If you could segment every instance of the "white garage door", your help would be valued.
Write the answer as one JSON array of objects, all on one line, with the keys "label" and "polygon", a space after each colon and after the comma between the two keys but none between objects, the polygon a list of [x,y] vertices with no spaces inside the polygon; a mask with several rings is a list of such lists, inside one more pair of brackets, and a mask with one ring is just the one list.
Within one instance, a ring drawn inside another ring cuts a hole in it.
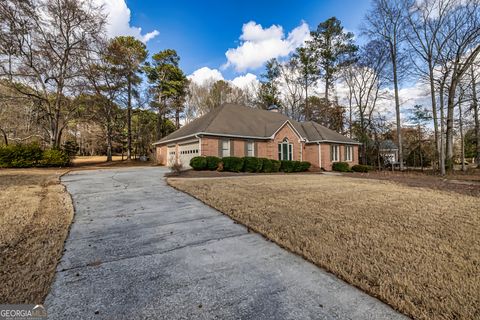
[{"label": "white garage door", "polygon": [[180,144],[178,149],[179,153],[179,161],[183,166],[186,169],[190,169],[190,160],[194,157],[199,156],[199,142],[197,141],[195,142],[181,145]]},{"label": "white garage door", "polygon": [[168,146],[167,149],[167,166],[170,166],[174,164],[175,163],[176,155],[176,147],[174,146]]}]

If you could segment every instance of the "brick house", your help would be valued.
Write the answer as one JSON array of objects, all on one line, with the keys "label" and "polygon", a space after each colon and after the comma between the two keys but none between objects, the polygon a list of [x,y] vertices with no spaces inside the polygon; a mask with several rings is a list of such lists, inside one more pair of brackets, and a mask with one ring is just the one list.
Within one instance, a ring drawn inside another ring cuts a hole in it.
[{"label": "brick house", "polygon": [[358,163],[358,147],[360,143],[331,130],[314,122],[298,122],[274,110],[270,111],[251,108],[234,104],[225,104],[186,125],[155,143],[157,162],[164,165],[170,165],[175,162],[181,162],[185,167],[189,168],[190,159],[196,156],[235,156],[240,157],[249,156],[262,157],[279,160],[292,160],[307,161],[311,163],[313,167],[331,170],[333,162],[345,161],[353,165]]}]

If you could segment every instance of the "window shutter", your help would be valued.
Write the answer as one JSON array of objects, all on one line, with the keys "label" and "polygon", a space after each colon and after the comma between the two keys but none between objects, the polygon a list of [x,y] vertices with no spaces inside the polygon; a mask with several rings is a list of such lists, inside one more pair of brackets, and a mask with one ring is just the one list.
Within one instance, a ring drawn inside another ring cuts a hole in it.
[{"label": "window shutter", "polygon": [[334,160],[334,156],[333,154],[334,150],[334,146],[332,145],[330,145],[330,160],[332,161]]},{"label": "window shutter", "polygon": [[230,156],[234,156],[234,140],[229,140]]},{"label": "window shutter", "polygon": [[348,146],[345,145],[344,148],[344,161],[345,161],[349,160],[347,159],[347,155],[348,149],[347,151]]},{"label": "window shutter", "polygon": [[245,140],[244,143],[244,156],[248,156],[248,145],[249,141]]},{"label": "window shutter", "polygon": [[254,156],[257,157],[258,157],[258,146],[257,148],[258,143],[256,142],[253,143],[254,152]]},{"label": "window shutter", "polygon": [[222,153],[222,144],[223,140],[222,139],[218,139],[218,157],[222,157],[223,156]]}]

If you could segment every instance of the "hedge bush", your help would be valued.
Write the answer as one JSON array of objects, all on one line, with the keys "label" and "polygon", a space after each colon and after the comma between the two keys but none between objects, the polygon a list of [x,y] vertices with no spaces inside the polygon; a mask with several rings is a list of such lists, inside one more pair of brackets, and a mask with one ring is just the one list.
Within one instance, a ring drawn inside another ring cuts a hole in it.
[{"label": "hedge bush", "polygon": [[351,167],[351,170],[355,172],[363,172],[365,173],[370,171],[374,169],[370,166],[366,165],[360,165],[358,164]]},{"label": "hedge bush", "polygon": [[279,172],[281,167],[281,161],[279,160],[271,160],[272,166],[272,172]]},{"label": "hedge bush", "polygon": [[263,164],[263,160],[259,158],[253,157],[244,157],[243,159],[244,163],[243,170],[245,172],[249,172],[251,173],[256,172],[260,172],[262,169]]},{"label": "hedge bush", "polygon": [[298,172],[302,172],[306,171],[310,168],[311,164],[309,162],[305,161],[298,161],[283,160],[281,163],[280,171],[287,172],[285,173]]},{"label": "hedge bush", "polygon": [[302,161],[301,163],[300,161],[300,171],[302,172],[306,171],[311,167],[311,163],[306,161]]},{"label": "hedge bush", "polygon": [[223,165],[223,169],[224,171],[235,172],[241,172],[243,168],[244,164],[244,160],[243,158],[235,157],[223,157],[222,160]]},{"label": "hedge bush", "polygon": [[265,158],[247,157],[242,158],[238,157],[229,157],[219,158],[211,156],[204,157],[202,156],[191,158],[190,165],[194,170],[220,170],[232,172],[264,172],[266,173],[283,171],[288,173],[295,172],[301,172],[306,171],[310,168],[311,164],[305,161],[285,161],[273,160]]},{"label": "hedge bush", "polygon": [[334,171],[343,172],[349,172],[351,171],[348,163],[346,162],[334,162],[332,166],[332,170]]},{"label": "hedge bush", "polygon": [[295,163],[294,161],[286,160],[282,160],[281,163],[280,171],[288,173],[294,172],[295,168]]},{"label": "hedge bush", "polygon": [[271,160],[267,158],[260,158],[258,159],[262,161],[262,172],[267,173],[271,173],[273,170],[273,165],[272,160]]},{"label": "hedge bush", "polygon": [[195,170],[206,170],[207,168],[207,161],[205,157],[197,156],[199,157],[193,157],[190,161],[190,166]]},{"label": "hedge bush", "polygon": [[40,162],[41,166],[50,167],[62,167],[69,166],[70,164],[70,158],[66,151],[62,150],[54,149],[49,149],[51,150],[46,150],[43,152],[43,156],[41,161]]},{"label": "hedge bush", "polygon": [[221,159],[217,157],[213,156],[207,156],[206,159],[206,169],[207,169],[212,171],[217,170],[218,166],[221,161]]},{"label": "hedge bush", "polygon": [[70,165],[70,158],[65,151],[56,149],[50,149],[43,151],[38,144],[18,144],[14,145],[4,146],[0,147],[0,167],[9,168],[44,167],[54,167],[61,166],[61,167]]},{"label": "hedge bush", "polygon": [[43,156],[43,152],[41,148],[36,144],[18,144],[16,145],[12,145],[0,147],[0,166],[5,168],[10,167],[17,168],[38,166]]}]

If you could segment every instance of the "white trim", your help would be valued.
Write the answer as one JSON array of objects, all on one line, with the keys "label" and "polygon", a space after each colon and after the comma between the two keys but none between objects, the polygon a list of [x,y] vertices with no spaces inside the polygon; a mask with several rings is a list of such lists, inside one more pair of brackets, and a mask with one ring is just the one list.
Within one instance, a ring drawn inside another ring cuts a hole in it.
[{"label": "white trim", "polygon": [[157,145],[164,144],[175,141],[181,140],[192,137],[197,137],[201,135],[210,136],[221,137],[219,138],[225,137],[229,137],[247,139],[268,140],[272,139],[270,137],[266,137],[248,136],[237,135],[214,133],[200,132],[198,133],[197,133],[181,137],[162,141],[158,141],[152,144],[153,145]]},{"label": "white trim", "polygon": [[[353,162],[354,154],[354,150],[353,146],[349,145],[345,145],[344,148],[344,154],[345,152],[344,156],[345,160],[343,161],[348,162]],[[347,149],[350,149],[351,153],[350,151],[350,159],[347,159],[347,155],[348,155]]]},{"label": "white trim", "polygon": [[199,141],[199,139],[189,139],[191,140],[187,140],[176,143],[180,146],[182,145],[195,143]]},{"label": "white trim", "polygon": [[332,143],[339,144],[356,145],[362,145],[362,143],[358,142],[346,142],[331,140],[316,140],[314,141],[308,141],[308,143]]},{"label": "white trim", "polygon": [[274,139],[275,136],[287,123],[290,127],[299,138],[301,143],[301,141],[306,141],[299,133],[290,122],[291,121],[287,120],[271,135],[271,137],[269,138]]},{"label": "white trim", "polygon": [[277,133],[288,123],[297,136],[301,139],[299,140],[308,143],[330,143],[345,144],[358,145],[362,145],[362,143],[353,141],[349,142],[330,140],[318,140],[310,141],[303,138],[289,121],[288,119],[272,136],[262,136],[264,137],[256,136],[248,136],[228,134],[201,132],[177,138],[154,142],[152,145],[156,145],[165,144],[171,142],[185,139],[193,137],[197,137],[201,135],[210,136],[225,137],[240,138],[245,139],[268,140],[272,140]]},{"label": "white trim", "polygon": [[[221,155],[218,156],[222,158],[224,157],[228,157],[232,154],[231,145],[231,140],[229,139],[221,139]],[[224,144],[226,141],[228,145],[228,149],[224,149]],[[228,153],[227,155],[224,155],[224,150],[229,152]]]},{"label": "white trim", "polygon": [[201,137],[198,137],[199,149],[199,156],[202,156],[202,150]]}]

